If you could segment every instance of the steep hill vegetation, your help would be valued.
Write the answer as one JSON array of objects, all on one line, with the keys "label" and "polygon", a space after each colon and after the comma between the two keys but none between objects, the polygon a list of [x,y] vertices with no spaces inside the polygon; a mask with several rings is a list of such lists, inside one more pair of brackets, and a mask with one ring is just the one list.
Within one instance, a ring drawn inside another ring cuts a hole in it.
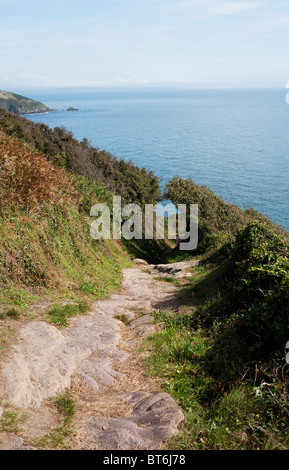
[{"label": "steep hill vegetation", "polygon": [[51,129],[43,124],[36,124],[22,117],[0,110],[0,280],[1,284],[0,301],[5,307],[6,303],[26,306],[34,299],[34,295],[51,295],[56,298],[76,298],[86,296],[93,299],[107,294],[121,285],[121,270],[129,261],[131,256],[153,257],[168,246],[161,240],[143,240],[137,245],[132,241],[99,240],[93,240],[90,233],[90,208],[98,202],[106,202],[111,209],[113,194],[121,195],[123,204],[131,201],[143,205],[148,202],[155,203],[160,200],[160,188],[158,179],[153,173],[137,167],[131,163],[120,160],[105,151],[101,151],[89,145],[87,141],[79,142],[64,128]]},{"label": "steep hill vegetation", "polygon": [[0,301],[4,307],[6,303],[26,306],[34,297],[51,295],[55,298],[60,297],[77,298],[86,294],[92,298],[106,295],[121,284],[121,267],[130,261],[122,246],[111,241],[95,241],[91,238],[89,214],[86,209],[92,204],[98,201],[110,203],[111,195],[105,187],[97,185],[84,178],[73,175],[52,165],[45,156],[32,150],[17,139],[0,132],[0,280],[1,286]]},{"label": "steep hill vegetation", "polygon": [[[198,204],[198,224],[199,236],[198,253],[206,254],[213,253],[224,254],[231,249],[231,244],[235,242],[237,234],[247,226],[252,221],[258,221],[268,227],[273,231],[288,239],[289,234],[281,227],[275,224],[262,214],[251,208],[244,210],[237,206],[224,200],[207,187],[196,184],[192,179],[184,179],[176,176],[169,181],[166,186],[165,197],[171,200],[175,205],[180,204]],[[186,214],[189,215],[189,209]]]},{"label": "steep hill vegetation", "polygon": [[[173,448],[192,449],[289,449],[289,397],[288,393],[289,377],[289,367],[285,360],[285,345],[289,338],[289,255],[288,232],[252,209],[244,211],[224,201],[207,188],[199,186],[192,181],[176,177],[167,184],[167,196],[176,203],[199,204],[199,230],[200,242],[198,252],[199,263],[188,283],[181,289],[182,315],[175,315],[170,312],[161,312],[156,318],[167,326],[160,334],[151,340],[153,354],[148,361],[153,372],[164,377],[166,389],[172,393],[186,411],[187,421],[186,432],[172,444]],[[173,260],[173,252],[168,259]]]},{"label": "steep hill vegetation", "polygon": [[64,128],[58,128],[52,129],[43,124],[36,124],[28,120],[0,110],[0,128],[7,134],[16,137],[26,143],[30,144],[31,148],[44,154],[56,166],[67,170],[77,175],[81,175],[90,179],[98,184],[105,185],[109,191],[122,197],[124,203],[131,202],[138,203],[142,205],[146,203],[153,203],[160,199],[161,195],[160,187],[158,178],[150,171],[143,168],[139,168],[131,163],[117,158],[104,150],[100,150],[91,146],[85,138],[81,143],[74,138],[72,133]]}]

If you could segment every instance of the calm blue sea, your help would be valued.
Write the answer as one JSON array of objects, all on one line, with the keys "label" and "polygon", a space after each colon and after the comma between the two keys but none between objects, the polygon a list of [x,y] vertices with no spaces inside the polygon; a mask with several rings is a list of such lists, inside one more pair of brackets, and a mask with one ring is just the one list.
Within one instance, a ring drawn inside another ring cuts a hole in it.
[{"label": "calm blue sea", "polygon": [[[68,93],[64,91],[29,93],[29,97],[38,100],[57,111],[53,113],[26,116],[34,122],[42,122],[52,127],[63,126],[72,131],[77,139],[87,138],[94,146],[108,151],[120,158],[131,160],[139,166],[152,170],[162,179],[162,186],[176,174],[186,178],[191,178],[199,184],[205,185],[227,200],[243,208],[252,207],[265,214],[279,224],[289,229],[289,183],[289,107],[285,100],[286,90],[201,90],[187,91],[183,90],[163,91],[104,91],[94,92],[80,91]],[[80,109],[78,112],[66,112],[69,106]]]}]

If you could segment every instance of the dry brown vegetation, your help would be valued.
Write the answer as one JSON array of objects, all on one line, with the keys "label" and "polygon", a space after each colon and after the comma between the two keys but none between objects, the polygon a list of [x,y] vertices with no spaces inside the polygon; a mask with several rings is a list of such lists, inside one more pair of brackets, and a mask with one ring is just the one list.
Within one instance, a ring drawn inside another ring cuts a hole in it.
[{"label": "dry brown vegetation", "polygon": [[60,194],[61,189],[62,195],[72,193],[73,184],[71,178],[62,170],[53,166],[44,155],[35,153],[24,144],[17,139],[7,136],[4,132],[0,131],[0,208],[2,212],[4,208],[14,209],[21,207],[27,210],[38,204],[48,200],[53,202]]},{"label": "dry brown vegetation", "polygon": [[142,204],[149,203],[153,203],[160,198],[160,189],[158,177],[151,171],[138,167],[131,162],[125,161],[114,156],[108,152],[92,146],[86,138],[80,142],[76,140],[71,132],[62,127],[50,128],[46,125],[41,123],[34,123],[24,118],[6,112],[0,109],[0,130],[2,130],[7,134],[18,138],[30,145],[32,149],[43,154],[58,168],[64,168],[76,175],[88,178],[95,183],[99,185],[103,185],[112,193],[122,196],[124,203],[131,202]]}]

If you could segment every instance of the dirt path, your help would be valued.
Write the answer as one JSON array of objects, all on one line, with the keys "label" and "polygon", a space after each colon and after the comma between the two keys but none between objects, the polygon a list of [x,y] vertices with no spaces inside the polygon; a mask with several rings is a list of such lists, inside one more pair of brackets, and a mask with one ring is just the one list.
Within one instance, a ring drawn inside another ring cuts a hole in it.
[{"label": "dirt path", "polygon": [[[0,434],[0,450],[21,449],[31,449],[33,440],[49,434],[59,425],[59,414],[50,398],[70,390],[76,403],[76,413],[73,419],[73,432],[66,440],[71,448],[76,450],[95,449],[113,450],[144,449],[159,449],[167,439],[178,432],[178,427],[184,420],[183,412],[168,394],[160,391],[159,380],[146,376],[139,347],[142,339],[156,331],[153,316],[143,313],[162,308],[174,308],[177,302],[176,287],[171,283],[158,281],[154,277],[167,276],[183,279],[190,273],[189,268],[196,262],[184,262],[167,265],[148,265],[141,260],[135,260],[135,268],[123,270],[123,287],[121,293],[113,295],[108,299],[95,302],[88,315],[74,318],[67,328],[60,329],[43,321],[32,321],[21,327],[17,334],[17,341],[9,348],[9,354],[1,363],[0,415],[8,417],[7,412],[18,417],[26,413],[21,428],[12,434],[10,429]],[[130,322],[123,323],[124,318]]]}]

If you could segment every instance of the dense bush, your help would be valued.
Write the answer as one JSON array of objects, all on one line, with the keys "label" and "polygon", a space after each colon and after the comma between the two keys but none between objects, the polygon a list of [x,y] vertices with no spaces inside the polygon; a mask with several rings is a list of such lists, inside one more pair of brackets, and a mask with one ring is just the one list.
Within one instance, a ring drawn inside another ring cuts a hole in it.
[{"label": "dense bush", "polygon": [[159,179],[150,171],[136,166],[131,162],[127,162],[114,156],[108,152],[92,147],[86,139],[81,142],[76,140],[71,132],[62,127],[50,128],[46,125],[41,123],[34,123],[24,118],[0,110],[0,127],[6,134],[14,136],[29,144],[38,151],[45,154],[52,163],[58,167],[70,170],[75,174],[90,178],[96,183],[104,185],[113,193],[122,196],[124,203],[133,202],[141,204],[150,203],[154,203],[160,199],[160,192]]},{"label": "dense bush", "polygon": [[288,232],[277,226],[263,215],[252,209],[244,210],[223,200],[206,187],[198,185],[191,180],[175,177],[168,183],[166,196],[176,204],[199,204],[199,251],[202,255],[202,264],[204,271],[199,278],[195,276],[186,288],[186,295],[196,294],[200,302],[195,314],[195,323],[207,328],[215,329],[215,340],[211,352],[212,367],[216,367],[216,358],[223,356],[222,360],[236,362],[267,360],[277,352],[283,352],[285,343],[289,338],[289,251]]},{"label": "dense bush", "polygon": [[205,186],[200,186],[190,179],[183,179],[176,176],[167,184],[165,196],[172,201],[175,205],[180,204],[198,204],[199,245],[198,250],[203,253],[210,249],[214,249],[226,243],[234,241],[235,237],[239,230],[243,228],[248,221],[247,215],[237,206],[226,202]]},{"label": "dense bush", "polygon": [[192,278],[191,284],[187,288],[187,293],[194,293],[199,300],[193,321],[194,326],[211,330],[214,337],[214,343],[207,359],[210,366],[210,371],[222,375],[238,374],[238,370],[246,364],[253,364],[270,360],[276,354],[283,355],[286,341],[289,340],[289,245],[284,238],[259,222],[251,222],[238,234],[227,258],[214,265],[208,265],[206,260],[199,268],[199,274]]},{"label": "dense bush", "polygon": [[284,237],[288,237],[288,233],[280,227],[275,224],[262,214],[252,208],[243,210],[238,206],[226,201],[205,186],[199,185],[191,179],[184,179],[176,176],[169,181],[166,186],[165,197],[170,200],[175,204],[198,204],[198,223],[199,237],[198,252],[207,255],[211,253],[215,259],[226,258],[230,252],[231,246],[235,241],[237,234],[253,221],[259,221]]},{"label": "dense bush", "polygon": [[[128,252],[135,253],[134,243],[125,244],[111,240],[93,240],[90,234],[90,209],[95,203],[102,202],[111,207],[113,195],[106,183],[99,184],[95,179],[69,171],[65,168],[56,167],[54,160],[48,158],[24,138],[17,138],[12,115],[12,128],[9,133],[16,134],[11,136],[0,129],[0,280],[2,287],[0,291],[0,302],[16,295],[10,293],[18,291],[17,298],[22,296],[20,290],[41,288],[74,292],[83,295],[103,296],[120,285],[121,277],[121,266],[125,265],[129,259]],[[126,195],[136,193],[141,201],[153,188],[137,179],[137,174],[142,175],[142,171],[125,164],[124,171],[119,177],[127,177]],[[144,256],[148,252],[153,253],[159,246],[158,241],[150,240],[150,246],[143,246]],[[30,128],[30,123],[27,128],[20,117],[19,122],[25,132]],[[87,144],[76,144],[75,148],[79,151]],[[113,177],[117,179],[116,168],[112,166]],[[49,135],[54,132],[44,126],[44,130]],[[72,137],[67,135],[67,141],[72,145]],[[144,180],[151,181],[148,176],[144,174]],[[64,140],[68,132],[64,131],[62,135]],[[137,193],[137,184],[143,188]],[[84,286],[93,286],[93,289],[84,289]],[[132,171],[128,180],[128,170]],[[33,138],[38,137],[35,131]],[[119,194],[116,186],[115,191]]]},{"label": "dense bush", "polygon": [[94,295],[105,295],[111,289],[118,287],[121,280],[119,260],[127,261],[126,255],[119,245],[109,242],[96,241],[91,238],[89,210],[92,205],[99,201],[110,203],[112,196],[106,187],[98,185],[92,180],[72,174],[65,170],[56,167],[42,154],[38,153],[15,137],[11,137],[0,130],[0,303],[11,298],[21,302],[23,289],[51,288],[57,292],[63,291],[81,293],[80,287],[83,282],[96,283]]},{"label": "dense bush", "polygon": [[45,200],[52,200],[56,198],[56,194],[60,197],[60,191],[73,194],[73,185],[68,176],[62,170],[55,167],[42,155],[33,153],[22,143],[17,139],[8,137],[4,132],[0,131],[0,212],[6,209],[13,210],[21,207],[27,210],[36,205],[41,203]]},{"label": "dense bush", "polygon": [[236,312],[240,317],[240,326],[244,332],[251,357],[263,359],[275,350],[283,351],[286,342],[289,338],[289,246],[285,240],[260,223],[251,223],[238,236],[230,257],[226,262],[224,271],[228,292],[224,299],[226,311]]}]

